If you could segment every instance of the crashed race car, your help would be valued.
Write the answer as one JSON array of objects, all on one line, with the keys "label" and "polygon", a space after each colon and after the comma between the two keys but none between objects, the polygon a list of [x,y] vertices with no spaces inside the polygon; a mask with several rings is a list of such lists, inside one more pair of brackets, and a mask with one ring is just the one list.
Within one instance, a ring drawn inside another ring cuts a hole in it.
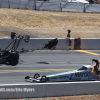
[{"label": "crashed race car", "polygon": [[42,83],[43,82],[65,82],[80,81],[99,81],[100,79],[100,75],[99,66],[98,68],[99,61],[94,59],[92,60],[97,64],[93,65],[84,65],[80,68],[77,70],[65,72],[56,74],[49,75],[45,76],[47,75],[43,75],[41,78],[40,75],[38,73],[34,75],[34,77],[27,76],[25,77],[25,81],[30,82]]},{"label": "crashed race car", "polygon": [[[17,50],[18,47],[23,39],[24,39],[24,40],[26,43],[29,42],[30,36],[27,35],[25,36],[14,33],[16,32],[11,32],[11,37],[12,41],[5,49],[1,49],[0,47],[0,64],[12,65],[13,66],[17,65],[19,61],[19,52],[21,52]],[[43,48],[47,48],[52,50],[56,49],[56,45],[58,44],[58,39],[56,39],[58,38],[54,39],[50,41],[47,41],[49,42],[45,44]],[[11,47],[10,48],[10,49],[7,48]],[[23,47],[22,49],[24,49]]]},{"label": "crashed race car", "polygon": [[[14,66],[18,64],[19,60],[19,52],[18,54],[17,49],[19,45],[24,37],[24,36],[14,33],[16,32],[11,32],[11,39],[13,39],[11,43],[4,49],[1,49],[0,47],[0,64],[5,64]],[[9,46],[10,48],[8,51]]]}]

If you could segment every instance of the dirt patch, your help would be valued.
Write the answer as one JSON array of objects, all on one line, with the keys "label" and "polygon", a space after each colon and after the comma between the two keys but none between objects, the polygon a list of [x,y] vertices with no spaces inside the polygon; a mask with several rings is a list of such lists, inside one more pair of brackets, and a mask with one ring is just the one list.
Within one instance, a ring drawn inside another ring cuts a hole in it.
[{"label": "dirt patch", "polygon": [[[100,14],[90,13],[78,13],[62,12],[38,11],[31,10],[13,9],[0,8],[0,26],[3,26],[0,29],[0,37],[9,37],[9,35],[11,31],[15,31],[16,33],[23,34],[32,34],[36,36],[30,36],[32,37],[49,38],[66,38],[67,34],[67,30],[70,29],[71,31],[71,38],[79,37],[84,38],[100,38]],[[22,29],[24,30],[21,30]],[[26,32],[27,31],[29,32]]]},{"label": "dirt patch", "polygon": [[78,96],[69,96],[57,97],[53,97],[39,98],[32,98],[18,99],[11,99],[14,100],[100,100],[100,95],[80,95]]}]

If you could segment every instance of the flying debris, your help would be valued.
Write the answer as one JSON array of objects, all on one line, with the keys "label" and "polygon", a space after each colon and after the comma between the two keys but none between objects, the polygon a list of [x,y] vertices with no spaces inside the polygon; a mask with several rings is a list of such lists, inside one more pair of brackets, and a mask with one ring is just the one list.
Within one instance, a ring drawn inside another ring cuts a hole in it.
[{"label": "flying debris", "polygon": [[47,41],[49,42],[45,44],[44,48],[51,49],[51,50],[56,49],[56,45],[58,44],[58,39],[56,38],[50,41]]}]

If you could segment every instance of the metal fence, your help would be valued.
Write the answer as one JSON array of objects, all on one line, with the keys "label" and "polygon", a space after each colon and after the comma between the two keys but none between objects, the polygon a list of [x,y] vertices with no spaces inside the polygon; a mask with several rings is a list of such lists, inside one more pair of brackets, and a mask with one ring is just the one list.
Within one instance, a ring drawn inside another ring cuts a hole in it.
[{"label": "metal fence", "polygon": [[41,1],[25,0],[0,0],[0,7],[3,8],[8,8],[21,9],[25,9],[38,10],[53,11],[59,11],[74,12],[87,12],[96,13],[100,13],[100,4],[85,4],[71,3],[66,2],[63,0],[63,1],[61,0],[58,2]]}]

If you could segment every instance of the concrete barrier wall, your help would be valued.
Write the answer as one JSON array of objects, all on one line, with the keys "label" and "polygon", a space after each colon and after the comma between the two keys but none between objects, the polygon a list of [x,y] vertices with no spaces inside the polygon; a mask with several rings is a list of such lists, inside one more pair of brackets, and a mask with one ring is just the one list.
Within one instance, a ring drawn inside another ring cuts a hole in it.
[{"label": "concrete barrier wall", "polygon": [[[14,88],[18,88],[22,89],[22,92],[14,92],[14,96],[13,94],[14,98],[29,98],[36,97],[34,98],[39,97],[45,97],[46,95],[46,85],[44,84],[31,84],[29,85],[14,85]],[[27,92],[26,90],[25,92],[25,88],[30,89],[32,89],[32,91]]]},{"label": "concrete barrier wall", "polygon": [[[44,50],[44,48],[43,48],[45,44],[46,43],[51,40],[55,38],[32,38],[34,39],[31,38],[28,43],[23,40],[22,41],[18,48],[18,50],[23,50],[21,49],[28,50]],[[81,46],[80,46],[82,50],[100,50],[100,38],[82,38],[81,41]],[[57,45],[57,49],[55,50],[70,50],[68,49],[73,50],[74,50],[74,46],[75,42],[74,44],[74,38],[71,38],[72,44],[73,45],[69,46],[69,39],[67,38],[63,39],[65,38],[60,38],[58,44]],[[14,40],[12,39],[0,39],[0,48],[5,49],[5,47],[6,47]],[[8,48],[9,50],[12,46],[12,45]]]},{"label": "concrete barrier wall", "polygon": [[65,82],[49,83],[37,83],[21,84],[4,84],[2,85],[1,83],[0,88],[0,99],[6,99],[21,98],[32,98],[47,97],[62,96],[77,95],[81,95],[96,94],[100,94],[100,82],[98,81],[84,82],[85,81],[81,82]]},{"label": "concrete barrier wall", "polygon": [[91,38],[89,39],[83,38],[81,42],[81,49],[86,50],[100,50],[100,38],[94,39],[96,38]]},{"label": "concrete barrier wall", "polygon": [[52,97],[57,96],[64,96],[73,95],[77,95],[77,84],[75,83],[67,82],[69,83],[64,82],[66,83],[61,82],[63,83],[53,83],[49,84],[51,83],[47,84],[46,93],[46,97],[49,97],[54,96]]},{"label": "concrete barrier wall", "polygon": [[95,82],[85,82],[77,83],[77,95],[83,95],[86,94],[84,95],[89,94],[100,94],[100,82],[99,81],[97,82],[93,81]]},{"label": "concrete barrier wall", "polygon": [[[100,50],[100,38],[81,38],[81,49],[84,50]],[[71,38],[72,44],[72,46],[69,46],[69,49],[74,50],[74,38]]]},{"label": "concrete barrier wall", "polygon": [[[35,39],[30,39],[28,43],[26,41],[25,43],[23,39],[20,45],[19,44],[18,50],[21,50],[23,48],[25,50],[42,50],[45,44],[46,43],[51,40],[53,39],[45,39],[47,38],[43,39],[39,38],[40,39],[36,38],[33,38]],[[67,37],[66,39],[59,39],[58,45],[57,46],[57,50],[69,50],[69,44],[68,46],[69,42]],[[0,47],[4,49],[6,48],[4,47],[6,47],[14,40],[12,39],[0,39]],[[9,49],[10,49],[12,45],[8,48]]]},{"label": "concrete barrier wall", "polygon": [[0,85],[0,99],[4,99],[19,98],[25,98],[40,97],[45,97],[46,95],[46,85],[44,84],[11,84],[13,85],[7,84],[9,85]]},{"label": "concrete barrier wall", "polygon": [[[14,39],[0,39],[0,48],[5,49],[13,40]],[[23,47],[24,41],[22,41],[19,46],[18,48],[20,51]],[[9,46],[8,50],[14,45],[12,44],[13,45]]]}]

